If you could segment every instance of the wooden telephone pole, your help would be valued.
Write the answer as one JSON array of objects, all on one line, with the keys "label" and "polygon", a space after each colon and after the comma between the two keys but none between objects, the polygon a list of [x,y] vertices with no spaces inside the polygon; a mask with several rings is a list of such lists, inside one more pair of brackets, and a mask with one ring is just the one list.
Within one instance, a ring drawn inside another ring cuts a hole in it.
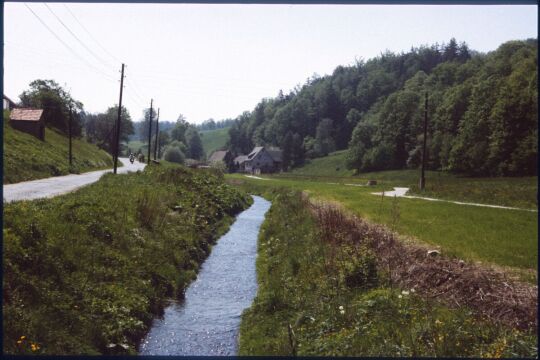
[{"label": "wooden telephone pole", "polygon": [[69,113],[68,131],[69,137],[69,163],[70,169],[71,171],[72,163],[72,107],[70,102]]},{"label": "wooden telephone pole", "polygon": [[124,69],[124,64],[122,64],[121,72],[120,89],[120,93],[118,110],[118,114],[117,118],[115,135],[114,146],[114,174],[117,174],[117,166],[119,151],[119,145],[121,126],[121,122],[122,100],[123,89]]},{"label": "wooden telephone pole", "polygon": [[426,152],[427,130],[427,122],[428,100],[428,94],[426,91],[425,96],[425,104],[424,123],[423,142],[422,161],[421,168],[420,189],[423,190],[425,189],[425,174]]},{"label": "wooden telephone pole", "polygon": [[154,160],[157,160],[158,151],[158,147],[159,129],[159,118],[160,108],[158,108],[158,111],[156,121],[156,133],[154,151]]},{"label": "wooden telephone pole", "polygon": [[151,104],[149,118],[149,124],[148,151],[148,156],[147,163],[150,164],[151,148],[151,144],[152,126],[152,115],[153,107],[152,109],[153,103],[153,99],[151,99]]}]

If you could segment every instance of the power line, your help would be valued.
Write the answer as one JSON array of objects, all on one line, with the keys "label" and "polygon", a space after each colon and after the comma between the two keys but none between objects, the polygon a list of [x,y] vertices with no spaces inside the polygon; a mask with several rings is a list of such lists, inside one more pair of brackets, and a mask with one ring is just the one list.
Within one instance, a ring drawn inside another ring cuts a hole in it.
[{"label": "power line", "polygon": [[66,4],[62,4],[68,11],[76,21],[85,31],[100,48],[112,58],[117,61],[121,63],[121,60],[120,60],[112,54],[105,48],[93,37],[91,33],[78,19],[75,15],[69,8]]},{"label": "power line", "polygon": [[105,73],[88,62],[82,57],[78,54],[68,45],[42,20],[25,2],[24,4],[26,7],[38,20],[56,39],[60,42],[72,53],[78,58],[85,63],[90,67],[101,73],[101,74],[114,81],[114,79],[110,76],[106,74]]},{"label": "power line", "polygon": [[79,39],[59,17],[54,12],[45,2],[44,4],[45,6],[61,24],[78,42],[91,54],[99,61],[107,67],[111,65],[97,55]]}]

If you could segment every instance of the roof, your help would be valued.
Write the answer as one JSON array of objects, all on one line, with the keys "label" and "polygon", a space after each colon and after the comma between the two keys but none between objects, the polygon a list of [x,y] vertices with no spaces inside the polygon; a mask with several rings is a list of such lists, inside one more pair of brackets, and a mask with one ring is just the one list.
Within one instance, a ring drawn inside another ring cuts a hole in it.
[{"label": "roof", "polygon": [[247,155],[248,159],[250,159],[250,160],[256,156],[263,148],[264,150],[264,147],[260,146],[259,147],[255,147],[250,154]]},{"label": "roof", "polygon": [[267,151],[275,162],[282,162],[282,150],[277,149],[273,149],[271,150],[267,150]]},{"label": "roof", "polygon": [[240,164],[248,160],[248,156],[244,155],[240,155],[238,156],[234,159],[234,163],[236,163]]},{"label": "roof", "polygon": [[13,121],[40,121],[42,117],[43,111],[43,109],[39,109],[17,108],[11,111],[10,116],[10,120]]},{"label": "roof", "polygon": [[226,156],[228,152],[228,150],[224,150],[226,151],[216,151],[210,156],[209,161],[210,162],[224,161]]},{"label": "roof", "polygon": [[13,101],[8,97],[4,94],[3,97],[3,99],[5,99],[9,101],[11,103],[9,104],[15,105],[15,102]]}]

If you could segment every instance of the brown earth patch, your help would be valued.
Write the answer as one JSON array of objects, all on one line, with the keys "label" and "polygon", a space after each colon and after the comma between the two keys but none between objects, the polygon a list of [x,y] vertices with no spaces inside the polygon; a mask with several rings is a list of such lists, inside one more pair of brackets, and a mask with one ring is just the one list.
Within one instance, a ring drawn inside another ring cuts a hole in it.
[{"label": "brown earth patch", "polygon": [[399,240],[398,235],[383,226],[370,223],[353,215],[348,215],[339,205],[309,200],[303,197],[320,225],[323,240],[329,243],[345,243],[368,246],[376,254],[378,268],[387,272],[391,283],[407,290],[413,289],[418,294],[427,299],[436,299],[453,308],[465,307],[474,311],[478,316],[522,330],[530,330],[537,331],[538,286],[522,282],[501,270],[434,253],[428,254],[428,251],[433,249],[414,243]]}]

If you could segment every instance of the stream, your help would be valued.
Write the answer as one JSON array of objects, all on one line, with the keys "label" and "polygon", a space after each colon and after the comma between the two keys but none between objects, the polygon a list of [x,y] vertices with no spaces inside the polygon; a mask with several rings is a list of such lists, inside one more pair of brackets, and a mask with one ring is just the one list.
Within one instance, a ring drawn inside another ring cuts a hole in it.
[{"label": "stream", "polygon": [[271,204],[268,200],[253,195],[254,202],[251,207],[239,214],[228,232],[220,238],[213,247],[210,255],[202,265],[196,280],[186,289],[184,301],[172,301],[165,309],[163,317],[155,319],[149,332],[141,344],[139,350],[140,355],[216,355],[231,356],[237,354],[237,341],[242,311],[251,305],[257,290],[257,284],[255,263],[257,254],[257,240],[260,227]]}]

